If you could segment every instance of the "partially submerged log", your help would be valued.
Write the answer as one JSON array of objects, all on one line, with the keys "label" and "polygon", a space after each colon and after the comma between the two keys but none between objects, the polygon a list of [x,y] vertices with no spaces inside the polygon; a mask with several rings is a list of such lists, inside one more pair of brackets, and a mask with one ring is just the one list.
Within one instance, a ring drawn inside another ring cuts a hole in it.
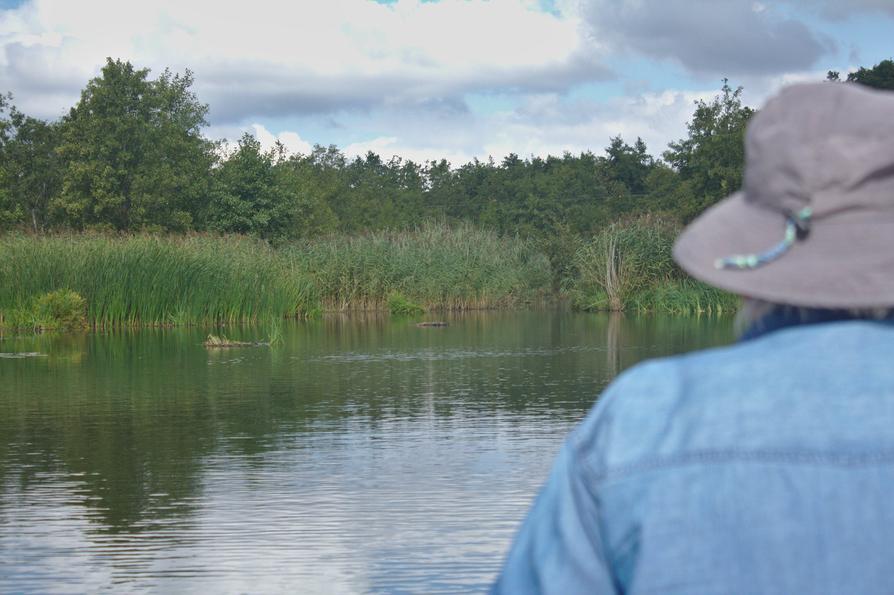
[{"label": "partially submerged log", "polygon": [[447,327],[449,323],[441,321],[429,321],[427,322],[421,322],[416,324],[416,326],[421,328],[442,327]]},{"label": "partially submerged log", "polygon": [[264,343],[256,342],[246,342],[230,340],[223,336],[219,337],[212,334],[209,334],[206,340],[203,344],[206,348],[221,348],[244,347],[264,345]]},{"label": "partially submerged log", "polygon": [[0,358],[5,359],[18,359],[34,357],[46,357],[46,355],[41,353],[35,352],[12,352],[8,353],[2,352],[4,353],[0,353]]}]

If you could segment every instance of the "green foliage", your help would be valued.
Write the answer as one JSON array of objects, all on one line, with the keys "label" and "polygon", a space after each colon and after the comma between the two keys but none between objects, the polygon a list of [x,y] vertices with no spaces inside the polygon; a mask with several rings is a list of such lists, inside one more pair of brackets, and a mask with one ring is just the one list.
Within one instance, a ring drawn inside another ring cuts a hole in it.
[{"label": "green foliage", "polygon": [[42,328],[49,330],[72,330],[86,327],[86,300],[74,291],[63,289],[47,293],[37,298],[34,305],[34,310],[37,318],[41,323]]},{"label": "green foliage", "polygon": [[[60,122],[47,123],[18,113],[9,96],[0,97],[0,228],[26,228],[47,238],[9,236],[0,240],[0,310],[7,316],[34,317],[29,300],[64,286],[86,297],[90,324],[184,324],[278,318],[328,309],[386,309],[394,294],[425,308],[480,308],[518,304],[567,289],[580,308],[645,309],[673,303],[671,310],[700,310],[725,299],[686,279],[670,261],[669,247],[678,222],[685,222],[742,185],[745,127],[753,112],[726,80],[714,100],[696,102],[686,138],[670,144],[662,162],[652,157],[641,138],[629,145],[620,135],[612,138],[603,156],[589,153],[470,162],[456,167],[443,160],[421,164],[395,157],[386,160],[373,153],[350,159],[335,147],[316,147],[307,155],[287,156],[281,145],[265,152],[256,138],[245,134],[228,155],[201,134],[208,108],[192,93],[193,74],[164,72],[156,78],[127,62],[109,59],[99,77],[88,82],[78,102]],[[890,60],[850,74],[847,80],[884,88],[894,65]],[[194,236],[177,238],[117,237],[112,233],[165,231],[240,234],[221,238]],[[51,234],[73,229],[108,234],[70,237]]]},{"label": "green foliage", "polygon": [[33,231],[42,230],[46,223],[49,200],[59,192],[61,178],[60,161],[57,152],[59,126],[26,116],[11,105],[11,96],[0,96],[0,228],[10,227],[29,218]]},{"label": "green foliage", "polygon": [[687,183],[690,195],[686,201],[675,206],[683,221],[689,221],[706,208],[741,187],[744,163],[744,137],[747,123],[755,111],[743,105],[741,100],[742,88],[733,89],[725,79],[721,93],[710,102],[697,101],[695,113],[688,124],[688,137],[669,144],[669,148],[663,155],[665,160],[672,165],[679,174],[681,180]]},{"label": "green foliage", "polygon": [[412,302],[399,292],[394,291],[388,296],[387,303],[388,311],[393,315],[414,315],[424,313],[425,309],[421,306]]},{"label": "green foliage", "polygon": [[847,82],[853,82],[868,86],[873,88],[887,90],[894,90],[894,60],[888,59],[880,62],[872,68],[860,67],[857,71],[849,73],[847,77]]},{"label": "green foliage", "polygon": [[293,156],[286,160],[280,160],[276,167],[276,182],[283,187],[289,189],[292,202],[289,208],[290,220],[288,226],[288,237],[294,239],[316,237],[333,232],[338,228],[338,219],[332,208],[332,186],[335,172],[323,164],[319,170],[316,166],[315,156],[332,152],[341,155],[334,147],[325,150],[320,147],[316,147],[311,157],[307,159],[300,155]]},{"label": "green foliage", "polygon": [[352,234],[389,230],[411,230],[432,219],[450,224],[463,222],[510,236],[519,235],[537,242],[547,254],[554,269],[553,287],[561,287],[574,273],[570,260],[577,239],[631,214],[659,211],[675,219],[688,219],[741,182],[741,130],[751,111],[741,105],[740,92],[725,85],[714,102],[698,102],[688,136],[666,152],[672,168],[653,158],[640,138],[630,145],[619,136],[613,137],[603,156],[586,153],[523,159],[512,153],[500,162],[475,160],[455,168],[444,159],[420,164],[396,157],[386,160],[373,153],[350,160],[335,147],[316,147],[307,155],[286,156],[281,145],[265,152],[256,138],[244,134],[230,154],[221,156],[220,145],[201,136],[208,108],[194,95],[192,73],[174,74],[167,70],[156,78],[127,62],[109,59],[99,77],[88,82],[78,102],[59,123],[47,123],[17,113],[8,96],[0,99],[0,227],[27,226],[36,231],[70,229],[101,231],[211,231],[249,235],[279,244],[318,237],[339,231]]},{"label": "green foliage", "polygon": [[190,90],[193,80],[191,73],[172,75],[167,69],[157,80],[149,80],[147,69],[136,69],[128,62],[108,59],[100,77],[91,80],[83,91],[79,102],[61,122],[61,143],[58,150],[65,164],[61,192],[51,203],[54,217],[73,227],[107,226],[117,230],[163,229],[186,230],[193,228],[208,191],[214,146],[200,135],[207,109]]},{"label": "green foliage", "polygon": [[12,125],[9,118],[9,111],[11,107],[11,95],[0,95],[0,229],[6,228],[20,221],[23,215],[21,208],[15,199],[9,188],[11,180],[10,169],[6,155],[10,132]]},{"label": "green foliage", "polygon": [[582,246],[575,256],[575,262],[580,275],[572,293],[575,304],[584,309],[623,310],[633,296],[658,283],[669,281],[672,277],[677,276],[671,254],[672,245],[678,229],[662,221],[646,218],[623,224],[612,224],[594,235],[591,240]]},{"label": "green foliage", "polygon": [[661,313],[686,316],[703,314],[722,315],[735,312],[739,305],[739,297],[689,278],[684,278],[658,283],[631,298],[629,310],[639,313]]},{"label": "green foliage", "polygon": [[270,346],[276,346],[282,344],[283,340],[283,332],[282,325],[283,319],[278,317],[272,317],[267,324],[267,333],[268,339],[267,341]]},{"label": "green foliage", "polygon": [[606,149],[608,168],[611,178],[621,183],[631,194],[643,194],[646,189],[646,179],[655,164],[653,157],[648,154],[646,145],[639,137],[633,146],[626,144],[620,135],[610,139],[610,145]]},{"label": "green foliage", "polygon": [[296,201],[296,189],[281,182],[276,166],[281,156],[276,150],[262,151],[260,143],[256,138],[247,133],[238,141],[238,148],[214,173],[215,185],[213,198],[209,207],[208,227],[221,232],[248,234],[265,238],[281,238],[288,235],[289,227],[294,215],[292,211]]},{"label": "green foliage", "polygon": [[79,311],[89,325],[100,327],[239,323],[253,321],[268,322],[272,343],[278,332],[276,323],[284,317],[309,316],[326,309],[387,309],[400,313],[414,313],[418,307],[460,309],[502,307],[542,298],[547,292],[550,274],[548,261],[531,243],[464,226],[424,225],[412,232],[370,234],[358,237],[334,236],[273,249],[266,243],[240,236],[205,236],[165,237],[146,235],[114,236],[91,234],[30,236],[19,234],[0,235],[0,319],[5,326],[29,328],[59,328],[80,324],[72,313]]},{"label": "green foliage", "polygon": [[503,307],[542,298],[548,290],[550,278],[549,263],[532,242],[512,237],[501,237],[495,233],[465,225],[452,227],[440,224],[425,224],[411,231],[370,233],[359,236],[332,236],[283,248],[292,260],[292,266],[310,279],[327,310],[387,310],[389,296],[396,292],[427,309],[470,309]]},{"label": "green foliage", "polygon": [[27,116],[13,108],[10,120],[10,136],[4,146],[5,169],[7,174],[6,187],[20,214],[27,218],[33,231],[42,231],[47,226],[50,200],[60,192],[62,177],[62,165],[57,149],[60,137],[60,126]]},{"label": "green foliage", "polygon": [[29,307],[35,297],[64,286],[87,299],[87,323],[100,327],[117,326],[214,323],[231,323],[287,316],[301,316],[316,306],[316,295],[308,280],[293,274],[288,260],[262,243],[240,237],[219,238],[204,236],[169,238],[146,236],[56,235],[33,237],[18,235],[0,236],[0,311],[5,317]]},{"label": "green foliage", "polygon": [[86,327],[86,300],[77,293],[66,289],[52,291],[35,297],[23,304],[0,313],[0,327],[37,331],[48,331],[55,330],[70,331]]},{"label": "green foliage", "polygon": [[678,225],[650,217],[643,217],[624,223],[612,224],[593,236],[575,255],[575,264],[579,274],[569,291],[574,306],[578,309],[646,312],[661,311],[673,314],[734,311],[736,298],[691,279],[672,260],[672,247],[679,230]]}]

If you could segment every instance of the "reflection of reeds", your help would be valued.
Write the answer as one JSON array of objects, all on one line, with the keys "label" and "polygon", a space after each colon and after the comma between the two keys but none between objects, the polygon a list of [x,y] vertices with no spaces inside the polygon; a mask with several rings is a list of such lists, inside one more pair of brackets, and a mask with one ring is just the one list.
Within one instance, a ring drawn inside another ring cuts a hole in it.
[{"label": "reflection of reeds", "polygon": [[606,252],[605,256],[606,272],[604,282],[604,287],[608,300],[609,309],[613,311],[619,311],[622,309],[621,294],[618,271],[620,263],[621,254],[618,250],[617,239],[614,234],[606,234],[607,241],[605,248]]},{"label": "reflection of reeds", "polygon": [[268,333],[268,343],[272,346],[280,345],[283,341],[282,319],[278,318],[273,318],[268,321],[267,327]]},{"label": "reflection of reeds", "polygon": [[709,313],[718,314],[735,310],[737,298],[691,279],[672,260],[672,246],[678,231],[678,227],[650,217],[645,217],[629,222],[610,225],[599,232],[576,253],[574,262],[579,274],[570,293],[574,304],[581,309],[618,311],[627,310],[642,312],[658,311],[676,314]]},{"label": "reflection of reeds", "polygon": [[620,373],[621,329],[621,318],[623,315],[615,311],[610,313],[606,327],[606,338],[605,342],[606,352],[606,369],[612,379]]}]

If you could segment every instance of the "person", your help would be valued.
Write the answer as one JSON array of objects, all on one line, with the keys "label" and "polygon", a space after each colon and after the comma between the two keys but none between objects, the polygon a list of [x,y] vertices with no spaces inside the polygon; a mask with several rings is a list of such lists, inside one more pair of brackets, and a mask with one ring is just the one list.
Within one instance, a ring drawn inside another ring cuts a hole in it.
[{"label": "person", "polygon": [[695,278],[744,297],[740,314],[748,323],[741,340],[732,346],[642,363],[616,378],[561,449],[550,475],[516,537],[492,592],[497,593],[586,593],[735,594],[894,593],[894,324],[894,93],[868,90],[852,84],[824,83],[786,87],[753,117],[746,134],[746,162],[742,189],[706,211],[681,233],[673,251],[676,261]]}]

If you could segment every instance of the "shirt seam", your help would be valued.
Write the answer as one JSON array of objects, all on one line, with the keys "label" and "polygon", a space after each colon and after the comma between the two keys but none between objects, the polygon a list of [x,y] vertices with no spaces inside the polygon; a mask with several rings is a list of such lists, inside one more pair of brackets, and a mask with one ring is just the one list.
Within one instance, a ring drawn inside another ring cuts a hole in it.
[{"label": "shirt seam", "polygon": [[711,449],[642,459],[636,462],[598,469],[581,453],[577,454],[593,483],[604,483],[617,479],[622,479],[640,473],[698,465],[716,465],[734,462],[759,464],[764,463],[782,463],[807,466],[816,465],[849,468],[894,464],[894,449],[857,453],[833,453],[821,451],[797,450],[763,450]]}]

